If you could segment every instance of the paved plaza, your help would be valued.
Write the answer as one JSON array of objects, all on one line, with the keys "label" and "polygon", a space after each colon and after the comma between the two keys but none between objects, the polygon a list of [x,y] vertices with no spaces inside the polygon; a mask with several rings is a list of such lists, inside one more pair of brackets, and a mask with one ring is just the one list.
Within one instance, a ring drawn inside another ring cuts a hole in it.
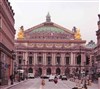
[{"label": "paved plaza", "polygon": [[[71,88],[76,87],[77,84],[76,83],[69,80],[63,80],[63,81],[60,79],[59,79],[57,84],[56,84],[52,81],[53,82],[49,82],[48,79],[45,79],[45,85],[43,86],[41,85],[41,81],[43,81],[39,78],[34,78],[36,79],[30,79],[15,83],[14,85],[10,85],[0,88],[3,89],[73,89]],[[98,86],[98,84],[91,83],[93,84],[90,86],[88,86],[88,89],[99,89]]]}]

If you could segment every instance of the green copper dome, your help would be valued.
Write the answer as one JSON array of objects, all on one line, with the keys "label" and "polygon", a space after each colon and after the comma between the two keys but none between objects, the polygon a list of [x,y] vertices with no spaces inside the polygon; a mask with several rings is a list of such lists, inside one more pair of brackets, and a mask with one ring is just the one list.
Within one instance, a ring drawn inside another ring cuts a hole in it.
[{"label": "green copper dome", "polygon": [[31,32],[33,33],[40,32],[38,33],[43,32],[44,33],[45,32],[49,32],[58,33],[62,33],[66,32],[60,29],[60,28],[48,26],[45,26],[37,28]]}]

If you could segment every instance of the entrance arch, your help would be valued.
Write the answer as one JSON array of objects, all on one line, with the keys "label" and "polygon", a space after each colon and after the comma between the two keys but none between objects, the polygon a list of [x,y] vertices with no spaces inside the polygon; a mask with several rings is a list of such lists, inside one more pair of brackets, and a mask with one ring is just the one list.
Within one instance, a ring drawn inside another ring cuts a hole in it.
[{"label": "entrance arch", "polygon": [[60,75],[61,71],[60,68],[57,68],[56,70],[56,74],[59,75]]},{"label": "entrance arch", "polygon": [[38,75],[41,76],[42,74],[42,68],[38,68]]},{"label": "entrance arch", "polygon": [[51,73],[51,68],[47,68],[47,75],[50,75]]},{"label": "entrance arch", "polygon": [[70,74],[70,70],[71,69],[67,68],[65,70],[65,75],[69,75]]},{"label": "entrance arch", "polygon": [[29,68],[28,71],[28,73],[33,73],[33,69],[31,68]]}]

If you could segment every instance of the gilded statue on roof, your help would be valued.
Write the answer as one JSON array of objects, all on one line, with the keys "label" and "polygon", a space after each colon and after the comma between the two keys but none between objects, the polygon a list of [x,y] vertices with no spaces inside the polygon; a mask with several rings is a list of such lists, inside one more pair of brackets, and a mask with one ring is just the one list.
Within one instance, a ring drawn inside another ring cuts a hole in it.
[{"label": "gilded statue on roof", "polygon": [[18,39],[23,39],[24,37],[24,28],[25,27],[21,26],[18,33]]},{"label": "gilded statue on roof", "polygon": [[75,39],[80,40],[81,40],[81,38],[80,29],[77,29],[74,35]]}]

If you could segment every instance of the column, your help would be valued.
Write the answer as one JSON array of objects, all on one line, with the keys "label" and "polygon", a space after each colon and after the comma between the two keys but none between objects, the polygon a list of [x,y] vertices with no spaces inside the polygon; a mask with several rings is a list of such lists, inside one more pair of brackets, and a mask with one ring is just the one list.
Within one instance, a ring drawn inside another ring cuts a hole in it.
[{"label": "column", "polygon": [[34,53],[34,65],[38,64],[37,63],[37,53]]},{"label": "column", "polygon": [[71,56],[70,65],[73,65],[73,61],[74,57],[72,52],[71,51]]},{"label": "column", "polygon": [[46,53],[43,53],[43,65],[46,65],[47,63],[46,57]]},{"label": "column", "polygon": [[73,65],[76,65],[76,55],[77,54],[73,53]]},{"label": "column", "polygon": [[65,53],[61,53],[61,59],[60,62],[61,60],[61,65],[65,65]]},{"label": "column", "polygon": [[25,63],[27,66],[28,56],[28,52],[25,52],[25,57],[24,55]]},{"label": "column", "polygon": [[52,53],[52,65],[55,65],[55,60],[56,62],[55,58],[56,54],[54,53]]},{"label": "column", "polygon": [[84,66],[85,61],[86,57],[85,59],[85,54],[83,54],[85,53],[81,54],[81,66]]}]

